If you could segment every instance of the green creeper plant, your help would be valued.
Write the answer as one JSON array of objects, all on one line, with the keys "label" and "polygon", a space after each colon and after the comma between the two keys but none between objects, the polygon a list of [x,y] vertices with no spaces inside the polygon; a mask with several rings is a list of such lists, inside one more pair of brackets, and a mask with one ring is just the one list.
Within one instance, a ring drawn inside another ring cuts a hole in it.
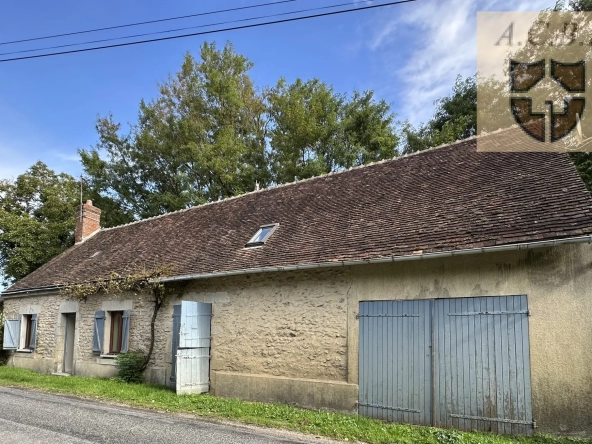
[{"label": "green creeper plant", "polygon": [[158,312],[167,302],[169,296],[177,293],[172,286],[166,286],[160,279],[173,274],[174,267],[167,266],[161,266],[153,268],[145,268],[126,273],[113,273],[107,278],[89,282],[75,283],[66,285],[61,288],[61,294],[69,298],[85,301],[90,297],[99,293],[108,294],[118,297],[127,292],[131,292],[135,295],[142,294],[153,294],[153,311],[150,326],[150,342],[148,351],[144,356],[140,369],[140,373],[146,369],[153,354],[155,339],[155,326]]}]

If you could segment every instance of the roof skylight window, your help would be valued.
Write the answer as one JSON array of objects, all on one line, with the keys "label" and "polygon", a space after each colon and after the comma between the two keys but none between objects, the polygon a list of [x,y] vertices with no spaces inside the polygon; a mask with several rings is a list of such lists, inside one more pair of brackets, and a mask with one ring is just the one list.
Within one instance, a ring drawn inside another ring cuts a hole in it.
[{"label": "roof skylight window", "polygon": [[277,224],[273,224],[265,225],[261,226],[257,232],[249,241],[246,245],[246,247],[253,247],[260,246],[264,245],[271,235],[277,228],[280,225],[276,223]]}]

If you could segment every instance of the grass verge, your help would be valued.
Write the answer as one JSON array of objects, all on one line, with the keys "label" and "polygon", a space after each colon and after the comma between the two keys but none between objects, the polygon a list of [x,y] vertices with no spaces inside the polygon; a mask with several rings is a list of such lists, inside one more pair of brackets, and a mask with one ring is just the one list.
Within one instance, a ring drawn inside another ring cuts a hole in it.
[{"label": "grass verge", "polygon": [[0,386],[11,386],[40,389],[48,392],[69,394],[84,397],[117,402],[132,406],[171,412],[189,413],[197,416],[232,420],[255,425],[279,428],[353,442],[360,441],[369,443],[442,444],[507,444],[511,443],[532,444],[566,444],[581,443],[592,444],[592,440],[562,438],[540,435],[533,437],[514,437],[500,436],[488,433],[473,433],[397,424],[387,423],[355,415],[301,409],[281,404],[269,404],[219,398],[209,395],[192,395],[178,396],[166,387],[144,384],[129,384],[110,379],[89,378],[76,376],[66,377],[39,374],[23,369],[8,367],[0,367]]}]

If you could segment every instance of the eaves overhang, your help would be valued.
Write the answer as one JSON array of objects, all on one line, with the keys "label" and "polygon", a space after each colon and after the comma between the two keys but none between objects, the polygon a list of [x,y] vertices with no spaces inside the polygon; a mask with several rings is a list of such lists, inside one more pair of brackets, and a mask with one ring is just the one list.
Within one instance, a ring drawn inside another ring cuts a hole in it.
[{"label": "eaves overhang", "polygon": [[[525,242],[494,246],[434,252],[412,254],[345,261],[332,261],[271,267],[241,269],[217,272],[191,274],[167,277],[158,280],[161,282],[170,282],[194,280],[274,272],[308,270],[312,269],[371,264],[377,264],[422,260],[469,255],[483,253],[488,253],[553,247],[567,244],[592,243],[592,235],[540,241]],[[53,293],[65,287],[64,284],[44,287],[10,291],[6,291],[0,294],[1,298],[19,297],[46,292]]]}]

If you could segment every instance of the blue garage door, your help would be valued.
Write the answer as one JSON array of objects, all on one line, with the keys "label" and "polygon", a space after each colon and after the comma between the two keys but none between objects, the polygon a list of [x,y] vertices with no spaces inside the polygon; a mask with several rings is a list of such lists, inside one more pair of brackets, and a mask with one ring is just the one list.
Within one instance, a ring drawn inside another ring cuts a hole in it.
[{"label": "blue garage door", "polygon": [[389,421],[425,425],[432,424],[431,396],[432,372],[430,313],[430,301],[424,300],[396,301],[361,302],[359,315],[360,325],[359,356],[359,414]]},{"label": "blue garage door", "polygon": [[511,434],[531,434],[533,430],[531,398],[527,296],[506,296],[409,301],[376,301],[360,303],[359,385],[359,414],[392,421],[469,430],[485,430]]}]

